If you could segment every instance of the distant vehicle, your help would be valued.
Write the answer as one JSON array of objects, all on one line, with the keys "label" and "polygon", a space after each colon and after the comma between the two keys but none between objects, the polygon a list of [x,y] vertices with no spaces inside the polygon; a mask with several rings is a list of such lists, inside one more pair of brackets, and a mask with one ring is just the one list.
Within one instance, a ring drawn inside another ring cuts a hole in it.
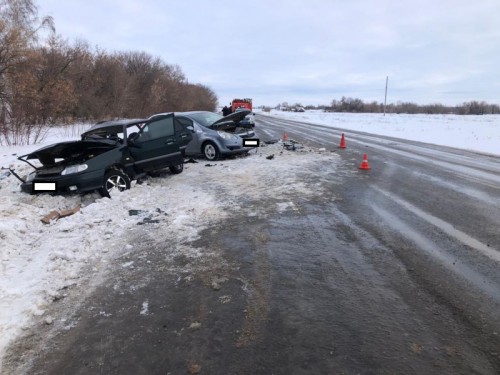
[{"label": "distant vehicle", "polygon": [[208,160],[212,161],[217,160],[222,156],[227,156],[247,153],[251,149],[243,146],[243,138],[255,138],[255,133],[251,124],[241,121],[251,112],[247,110],[241,110],[224,117],[214,112],[200,111],[176,113],[176,119],[193,132],[193,139],[187,144],[186,151],[186,155],[191,156],[195,156],[202,155]]},{"label": "distant vehicle", "polygon": [[251,111],[253,111],[252,103],[252,99],[250,98],[246,98],[242,99],[233,99],[231,103],[231,111],[234,112],[239,108],[245,108]]},{"label": "distant vehicle", "polygon": [[[99,122],[81,135],[81,140],[53,144],[17,158],[36,168],[21,185],[22,192],[39,193],[37,186],[44,186],[43,192],[48,187],[53,193],[82,192],[97,190],[104,196],[109,196],[110,192],[115,190],[122,191],[130,188],[131,180],[137,179],[149,172],[169,167],[172,173],[182,173],[185,149],[193,137],[191,132],[177,120],[173,113],[156,115],[146,119],[133,119]],[[42,166],[36,166],[29,161],[37,159]]]}]

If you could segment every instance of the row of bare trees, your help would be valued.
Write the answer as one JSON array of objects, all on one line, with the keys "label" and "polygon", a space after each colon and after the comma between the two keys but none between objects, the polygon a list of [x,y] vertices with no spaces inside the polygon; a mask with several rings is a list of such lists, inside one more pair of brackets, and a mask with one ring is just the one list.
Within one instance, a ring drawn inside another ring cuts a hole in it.
[{"label": "row of bare trees", "polygon": [[[460,105],[452,106],[448,106],[438,103],[421,105],[410,102],[400,102],[388,104],[385,108],[386,113],[428,114],[448,114],[471,115],[496,114],[500,114],[500,106],[494,104],[490,104],[483,101],[480,102],[476,101],[466,102]],[[371,113],[384,113],[384,104],[375,101],[366,103],[358,98],[352,98],[343,96],[340,100],[333,100],[328,108],[327,106],[321,108],[329,111],[340,112]]]},{"label": "row of bare trees", "polygon": [[[475,101],[465,102],[461,105],[449,106],[437,103],[420,105],[412,102],[400,102],[388,104],[385,108],[386,113],[426,114],[446,114],[469,115],[500,114],[500,106],[495,104],[490,104],[483,101]],[[316,109],[333,112],[368,113],[384,113],[384,104],[376,101],[368,102],[363,102],[360,98],[343,97],[339,100],[333,99],[330,106],[322,105],[315,106],[313,105],[302,106],[299,102],[291,106],[286,102],[278,104],[274,109],[287,110],[293,110],[297,108]],[[265,110],[269,111],[271,107],[266,107]]]},{"label": "row of bare trees", "polygon": [[116,118],[134,118],[148,116],[155,113],[195,109],[214,111],[217,104],[217,95],[207,86],[189,83],[180,66],[167,64],[160,59],[143,52],[124,52],[110,53],[97,49],[91,49],[86,42],[78,42],[72,45],[56,34],[53,20],[49,17],[39,18],[34,0],[0,0],[0,144],[22,144],[39,141],[49,126],[55,124]]}]

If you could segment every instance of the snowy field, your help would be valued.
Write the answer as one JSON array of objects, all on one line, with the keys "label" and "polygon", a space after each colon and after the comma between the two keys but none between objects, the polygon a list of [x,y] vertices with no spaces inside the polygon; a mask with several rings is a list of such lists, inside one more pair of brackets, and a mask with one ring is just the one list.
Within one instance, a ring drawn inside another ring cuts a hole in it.
[{"label": "snowy field", "polygon": [[294,120],[340,128],[347,130],[353,130],[434,144],[481,152],[500,156],[500,115],[465,116],[453,115],[432,115],[380,114],[326,113],[322,111],[288,112],[273,110],[269,113],[256,112],[278,118]]},{"label": "snowy field", "polygon": [[[221,221],[233,211],[241,212],[248,210],[247,215],[265,215],[247,203],[256,203],[261,199],[274,199],[276,212],[293,207],[282,187],[286,185],[293,194],[300,192],[305,198],[320,194],[313,182],[308,183],[296,181],[317,181],[323,177],[302,178],[313,173],[319,163],[328,166],[328,173],[334,173],[340,159],[336,154],[317,150],[302,152],[281,152],[282,146],[278,144],[253,150],[248,157],[221,161],[208,168],[202,159],[196,164],[187,164],[184,172],[179,175],[166,174],[158,178],[151,178],[142,184],[133,183],[132,189],[107,199],[95,194],[69,196],[29,195],[20,192],[18,180],[13,176],[0,179],[0,242],[0,358],[11,340],[34,324],[50,325],[62,329],[71,329],[63,319],[58,321],[47,313],[51,304],[63,298],[75,288],[83,285],[89,290],[100,281],[121,254],[134,251],[134,244],[129,235],[138,230],[138,223],[146,219],[156,224],[148,224],[176,243],[175,251],[194,257],[199,256],[198,249],[189,248],[189,242],[197,238],[200,231]],[[314,112],[297,113],[272,111],[270,115],[281,118],[310,122],[335,127],[403,138],[500,155],[500,116],[451,116],[350,114]],[[16,158],[47,144],[73,139],[84,129],[80,125],[77,130],[52,129],[43,144],[14,147],[0,147],[0,166],[14,168],[22,177],[32,170]],[[80,205],[82,210],[73,215],[44,225],[40,219],[53,210],[71,209]],[[266,160],[265,155],[275,154],[274,160]],[[139,215],[130,215],[131,210],[141,210]],[[134,266],[126,263],[123,267]]]}]

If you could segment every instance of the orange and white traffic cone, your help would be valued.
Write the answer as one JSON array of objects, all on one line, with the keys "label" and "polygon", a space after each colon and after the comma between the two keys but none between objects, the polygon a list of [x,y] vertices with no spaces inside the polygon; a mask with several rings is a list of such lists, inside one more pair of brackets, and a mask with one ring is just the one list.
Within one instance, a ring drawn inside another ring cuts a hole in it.
[{"label": "orange and white traffic cone", "polygon": [[283,141],[284,142],[288,140],[287,136],[285,132],[283,132],[282,142]]},{"label": "orange and white traffic cone", "polygon": [[363,160],[359,168],[359,169],[364,170],[370,170],[371,168],[368,163],[367,153],[363,155]]},{"label": "orange and white traffic cone", "polygon": [[344,133],[342,133],[341,139],[340,143],[339,148],[346,148],[346,145]]}]

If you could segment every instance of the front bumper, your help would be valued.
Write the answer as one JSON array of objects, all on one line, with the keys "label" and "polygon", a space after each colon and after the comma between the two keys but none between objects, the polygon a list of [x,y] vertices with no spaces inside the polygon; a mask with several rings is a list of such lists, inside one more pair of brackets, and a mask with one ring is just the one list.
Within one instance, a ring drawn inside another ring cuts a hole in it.
[{"label": "front bumper", "polygon": [[55,183],[56,189],[53,193],[60,193],[58,194],[73,192],[83,192],[95,190],[101,188],[104,180],[103,171],[95,171],[91,172],[79,173],[66,176],[61,176],[43,177],[37,176],[31,181],[25,182],[21,184],[21,190],[26,193],[33,194],[41,193],[44,191],[38,191],[34,189],[34,184],[37,183],[47,183],[45,184]]}]

